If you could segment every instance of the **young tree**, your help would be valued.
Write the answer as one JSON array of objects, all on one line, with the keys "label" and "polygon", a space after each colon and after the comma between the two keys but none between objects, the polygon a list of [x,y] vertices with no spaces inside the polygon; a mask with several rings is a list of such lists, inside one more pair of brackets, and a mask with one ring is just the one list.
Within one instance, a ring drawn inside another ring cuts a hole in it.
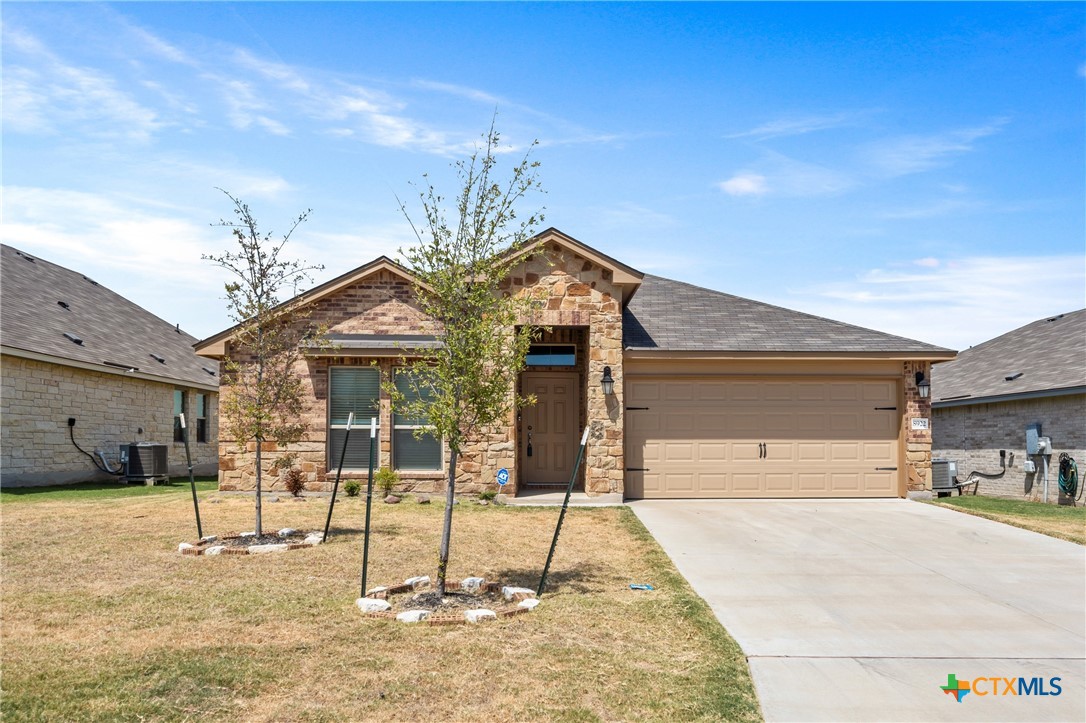
[{"label": "young tree", "polygon": [[273,239],[271,232],[261,233],[248,205],[223,189],[234,206],[234,220],[221,220],[214,225],[229,228],[238,250],[201,257],[231,272],[234,279],[224,285],[229,316],[238,326],[229,342],[223,364],[222,379],[224,387],[219,410],[221,428],[241,446],[255,441],[255,472],[256,478],[255,533],[262,536],[262,456],[265,442],[275,442],[280,448],[299,441],[307,429],[302,413],[304,401],[302,382],[294,367],[302,358],[306,338],[323,336],[311,327],[307,308],[280,304],[280,293],[287,290],[294,291],[299,283],[310,280],[309,271],[322,270],[323,266],[281,258],[282,251],[294,232],[308,217],[310,209],[299,215],[280,239]]},{"label": "young tree", "polygon": [[513,407],[527,401],[513,392],[536,328],[529,324],[531,299],[499,292],[499,285],[521,261],[516,254],[544,218],[538,211],[521,220],[515,208],[529,192],[538,191],[537,165],[527,153],[504,181],[495,177],[500,134],[492,127],[484,137],[484,146],[454,166],[460,188],[451,217],[446,212],[443,199],[427,179],[419,193],[424,219],[416,225],[403,202],[400,206],[420,243],[400,251],[416,278],[415,290],[421,310],[441,325],[438,337],[442,344],[421,358],[401,360],[408,373],[410,395],[397,388],[394,378],[385,385],[399,414],[428,421],[429,432],[446,443],[449,455],[446,500],[437,574],[438,593],[444,595],[448,563],[458,460],[465,446],[480,431],[506,418]]}]

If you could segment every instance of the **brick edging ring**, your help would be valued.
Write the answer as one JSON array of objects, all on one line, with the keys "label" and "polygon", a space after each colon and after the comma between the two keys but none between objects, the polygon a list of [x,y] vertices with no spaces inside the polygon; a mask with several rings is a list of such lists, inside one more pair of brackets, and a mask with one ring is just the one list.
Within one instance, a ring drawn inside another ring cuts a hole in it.
[{"label": "brick edging ring", "polygon": [[[424,623],[430,626],[462,625],[512,617],[530,612],[539,604],[535,592],[529,589],[505,585],[500,582],[488,582],[481,578],[467,578],[463,580],[446,580],[446,591],[462,590],[472,592],[501,593],[511,604],[494,609],[467,610],[460,614],[433,614],[429,611],[411,611],[393,612],[387,600],[389,596],[433,587],[428,576],[405,579],[403,584],[387,587],[378,587],[368,591],[366,595],[357,599],[356,603],[365,618],[396,620],[407,623]],[[420,617],[409,619],[402,616],[410,612],[424,612]]]},{"label": "brick edging ring", "polygon": [[[306,533],[290,528],[284,528],[275,533],[285,542],[246,546],[227,546],[215,543],[220,541],[240,539],[255,534],[249,533],[228,532],[218,536],[206,536],[193,543],[183,542],[178,545],[178,552],[183,555],[195,556],[206,555],[210,556],[221,555],[243,555],[281,552],[312,547],[321,544],[323,540],[323,533],[318,531]],[[292,539],[296,540],[304,535],[303,541],[286,541]],[[253,548],[261,548],[254,553]]]}]

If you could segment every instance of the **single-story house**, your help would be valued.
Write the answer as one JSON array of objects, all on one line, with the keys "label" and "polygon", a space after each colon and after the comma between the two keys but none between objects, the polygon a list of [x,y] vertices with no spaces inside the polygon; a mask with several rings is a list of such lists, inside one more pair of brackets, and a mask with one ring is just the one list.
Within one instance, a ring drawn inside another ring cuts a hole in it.
[{"label": "single-story house", "polygon": [[[510,495],[535,487],[566,486],[584,427],[593,427],[578,487],[590,494],[620,494],[628,498],[904,497],[909,490],[930,488],[929,402],[917,387],[930,376],[930,363],[954,358],[954,351],[642,273],[552,228],[536,236],[501,293],[532,294],[546,304],[531,320],[550,329],[532,348],[518,382],[522,394],[535,394],[538,404],[521,410],[477,440],[458,467],[468,492],[494,488],[498,470],[508,469]],[[327,489],[334,474],[348,413],[379,419],[380,465],[397,469],[408,489],[433,491],[443,488],[445,458],[439,440],[414,438],[411,421],[394,414],[378,376],[395,374],[398,359],[435,343],[437,330],[415,303],[411,271],[383,256],[294,298],[291,303],[311,304],[312,320],[327,325],[333,348],[313,349],[299,368],[308,392],[309,437],[295,447],[313,488]],[[253,488],[253,448],[220,441],[220,488]],[[368,434],[351,434],[344,476],[362,475],[368,458]],[[196,352],[217,360],[230,352],[232,328],[197,343]],[[268,464],[284,451],[268,448]],[[608,377],[615,383],[608,394],[602,381]]]},{"label": "single-story house", "polygon": [[[961,352],[955,360],[939,365],[932,374],[933,456],[955,462],[959,479],[964,481],[972,472],[980,472],[977,491],[982,494],[1038,501],[1044,497],[1044,465],[1049,462],[1049,502],[1056,502],[1059,453],[1067,452],[1082,469],[1086,469],[1086,309],[1041,319]],[[1028,436],[1051,438],[1052,447],[1047,454],[1033,454]],[[1034,472],[1027,471],[1031,462]]]},{"label": "single-story house", "polygon": [[84,275],[3,244],[0,259],[0,360],[2,367],[0,483],[6,486],[61,484],[113,477],[98,467],[118,471],[121,445],[144,442],[165,444],[169,474],[179,475],[188,472],[179,419],[182,410],[191,422],[191,446],[194,466],[200,474],[213,474],[217,466],[217,428],[218,364],[193,353],[195,338]]}]

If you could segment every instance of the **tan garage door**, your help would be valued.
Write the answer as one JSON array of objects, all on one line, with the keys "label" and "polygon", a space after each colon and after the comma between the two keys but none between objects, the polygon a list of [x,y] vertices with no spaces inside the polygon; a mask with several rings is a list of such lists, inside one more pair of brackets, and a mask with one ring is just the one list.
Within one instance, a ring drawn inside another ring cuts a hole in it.
[{"label": "tan garage door", "polygon": [[893,379],[689,379],[628,376],[626,383],[626,496],[632,498],[731,498],[890,497],[898,495],[899,438],[898,381]]}]

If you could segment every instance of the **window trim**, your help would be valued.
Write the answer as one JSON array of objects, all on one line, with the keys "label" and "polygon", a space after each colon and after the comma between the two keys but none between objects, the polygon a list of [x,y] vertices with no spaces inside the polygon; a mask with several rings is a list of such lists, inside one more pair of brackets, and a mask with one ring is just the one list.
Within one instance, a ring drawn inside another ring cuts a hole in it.
[{"label": "window trim", "polygon": [[[334,424],[332,420],[332,383],[333,369],[348,369],[372,371],[378,374],[378,388],[376,400],[377,416],[377,432],[373,443],[377,444],[376,463],[376,469],[381,469],[380,451],[382,420],[382,415],[380,378],[381,372],[379,368],[360,365],[338,364],[334,365],[330,364],[327,369],[326,433],[325,438],[327,465],[330,471],[338,468],[339,456],[332,448],[331,442],[333,430],[346,430],[347,426],[345,422],[341,424]],[[370,426],[367,419],[364,423],[356,417],[351,431],[361,430],[367,434]],[[342,470],[351,472],[366,471],[366,467],[352,467],[344,466]]]},{"label": "window trim", "polygon": [[[434,434],[430,435],[437,441],[439,450],[437,467],[429,469],[401,469],[395,465],[396,459],[396,431],[410,430],[414,435],[414,430],[421,429],[433,429],[431,424],[396,424],[397,413],[395,409],[390,409],[390,446],[391,450],[390,457],[390,467],[397,472],[410,474],[415,473],[425,474],[430,473],[444,473],[445,467],[444,440]],[[398,366],[392,368],[393,384],[395,384],[396,375],[402,372],[409,372],[411,367]]]},{"label": "window trim", "polygon": [[[210,395],[200,392],[195,392],[195,408],[194,413],[197,433],[196,435],[198,444],[207,444],[209,440],[209,425],[208,408],[210,400]],[[201,399],[203,402],[203,413],[201,417]]]},{"label": "window trim", "polygon": [[[188,391],[184,389],[173,388],[173,403],[174,411],[173,418],[174,422],[173,427],[173,442],[183,444],[185,440],[185,433],[180,424],[180,414],[184,414],[187,404]],[[180,412],[177,411],[177,395],[180,394],[181,404]]]}]

